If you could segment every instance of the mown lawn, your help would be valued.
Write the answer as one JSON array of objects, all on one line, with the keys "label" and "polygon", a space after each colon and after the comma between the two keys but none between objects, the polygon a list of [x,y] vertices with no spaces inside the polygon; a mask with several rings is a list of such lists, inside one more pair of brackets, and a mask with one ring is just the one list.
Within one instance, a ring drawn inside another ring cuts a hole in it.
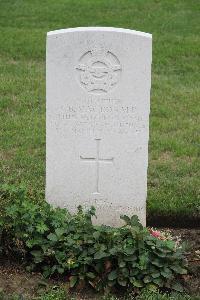
[{"label": "mown lawn", "polygon": [[[77,296],[67,292],[66,288],[59,288],[55,286],[52,290],[46,291],[41,292],[41,296],[33,296],[33,297],[29,295],[26,299],[33,300],[200,300],[200,296],[191,296],[178,293],[170,294],[172,295],[166,294],[154,293],[146,291],[137,296],[132,295],[122,296],[118,297],[111,294],[106,295],[102,296],[99,296],[93,293],[87,294],[89,293],[87,293],[82,296],[81,297],[80,292]],[[23,300],[22,295],[15,294],[11,295],[4,295],[6,294],[0,292],[0,299],[3,300]]]},{"label": "mown lawn", "polygon": [[82,26],[111,26],[128,28],[153,33],[153,58],[151,104],[149,159],[148,188],[148,216],[181,217],[185,220],[199,215],[200,211],[200,86],[199,82],[200,52],[199,20],[200,16],[200,1],[195,0],[61,0],[0,0],[0,162],[0,182],[18,185],[22,183],[26,185],[32,195],[38,199],[44,197],[45,177],[45,40],[47,31],[63,28]]}]

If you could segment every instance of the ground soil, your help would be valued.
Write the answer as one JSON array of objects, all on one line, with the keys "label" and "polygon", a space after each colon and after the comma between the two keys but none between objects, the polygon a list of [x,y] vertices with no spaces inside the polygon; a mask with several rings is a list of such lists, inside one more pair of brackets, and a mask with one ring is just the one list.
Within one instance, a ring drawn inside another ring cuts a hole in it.
[{"label": "ground soil", "polygon": [[[37,273],[29,273],[25,271],[24,267],[9,261],[5,258],[1,258],[0,263],[0,291],[2,291],[7,295],[11,294],[15,294],[22,295],[24,299],[32,298],[33,296],[37,296],[40,291],[48,287],[56,286],[63,283],[53,280],[44,280],[41,274]],[[181,236],[182,240],[187,242],[191,250],[187,252],[187,258],[189,263],[189,267],[190,273],[182,277],[183,282],[185,287],[190,294],[195,295],[200,295],[200,229],[171,229],[171,230],[175,236]],[[86,299],[95,299],[90,297]],[[67,282],[66,287],[67,289]]]},{"label": "ground soil", "polygon": [[200,295],[200,228],[198,229],[171,229],[171,230],[175,236],[181,236],[182,241],[186,241],[188,248],[187,256],[189,268],[189,275],[183,276],[183,283],[186,289],[188,290],[189,294],[196,295]]},{"label": "ground soil", "polygon": [[148,214],[147,217],[147,226],[166,227],[171,226],[169,227],[178,228],[187,228],[192,229],[197,228],[197,230],[200,226],[200,217],[199,212],[196,213],[198,214],[189,216],[187,215],[184,216],[182,213],[178,215],[176,214],[172,215],[174,214],[158,215],[157,213],[155,214]]}]

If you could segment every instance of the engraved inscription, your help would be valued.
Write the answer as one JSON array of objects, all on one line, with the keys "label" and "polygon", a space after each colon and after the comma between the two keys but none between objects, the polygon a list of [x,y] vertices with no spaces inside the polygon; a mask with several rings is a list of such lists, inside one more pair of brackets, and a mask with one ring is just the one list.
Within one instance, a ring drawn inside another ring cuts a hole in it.
[{"label": "engraved inscription", "polygon": [[[57,126],[61,131],[69,130],[76,135],[87,136],[94,136],[103,137],[104,134],[118,134],[122,135],[132,133],[136,134],[145,130],[144,116],[136,114],[137,109],[136,105],[122,105],[119,99],[113,99],[100,97],[97,99],[85,99],[82,105],[78,104],[81,102],[79,98],[71,100],[70,98],[70,103],[72,104],[64,105],[60,108],[55,117]],[[69,100],[65,101],[69,103]]]},{"label": "engraved inscription", "polygon": [[85,162],[95,162],[96,166],[96,177],[95,192],[92,194],[100,194],[99,189],[99,171],[100,163],[113,163],[114,158],[101,158],[100,155],[100,143],[101,139],[95,139],[96,143],[96,156],[94,157],[86,157],[80,156],[80,159],[84,161]]},{"label": "engraved inscription", "polygon": [[89,92],[99,94],[106,93],[114,87],[118,83],[120,75],[121,70],[121,66],[119,61],[117,57],[111,52],[101,48],[97,49],[94,49],[83,54],[79,61],[77,68],[79,75],[79,79],[81,86],[85,88]]}]

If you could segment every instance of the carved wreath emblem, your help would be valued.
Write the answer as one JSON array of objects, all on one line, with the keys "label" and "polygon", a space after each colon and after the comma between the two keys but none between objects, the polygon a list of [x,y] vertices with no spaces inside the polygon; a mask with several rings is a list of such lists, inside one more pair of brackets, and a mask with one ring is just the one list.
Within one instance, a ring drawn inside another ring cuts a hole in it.
[{"label": "carved wreath emblem", "polygon": [[78,66],[76,68],[79,72],[79,79],[81,86],[85,88],[88,92],[97,93],[104,93],[110,90],[118,83],[120,75],[121,67],[120,63],[118,59],[114,54],[109,51],[102,50],[101,48],[97,50],[93,50],[87,52],[80,58]]}]

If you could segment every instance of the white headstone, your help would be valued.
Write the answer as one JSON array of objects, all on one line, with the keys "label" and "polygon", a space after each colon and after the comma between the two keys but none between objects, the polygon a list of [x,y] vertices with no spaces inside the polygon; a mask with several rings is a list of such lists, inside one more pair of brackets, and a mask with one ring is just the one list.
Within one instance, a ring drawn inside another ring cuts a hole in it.
[{"label": "white headstone", "polygon": [[150,34],[135,31],[126,29],[90,27],[88,28],[76,28],[52,31],[47,34],[47,148],[46,175],[46,200],[56,206],[65,207],[74,213],[78,205],[85,207],[95,206],[99,223],[116,226],[121,224],[120,214],[137,215],[145,226],[146,220],[146,204],[149,125],[152,43],[152,39]]}]

